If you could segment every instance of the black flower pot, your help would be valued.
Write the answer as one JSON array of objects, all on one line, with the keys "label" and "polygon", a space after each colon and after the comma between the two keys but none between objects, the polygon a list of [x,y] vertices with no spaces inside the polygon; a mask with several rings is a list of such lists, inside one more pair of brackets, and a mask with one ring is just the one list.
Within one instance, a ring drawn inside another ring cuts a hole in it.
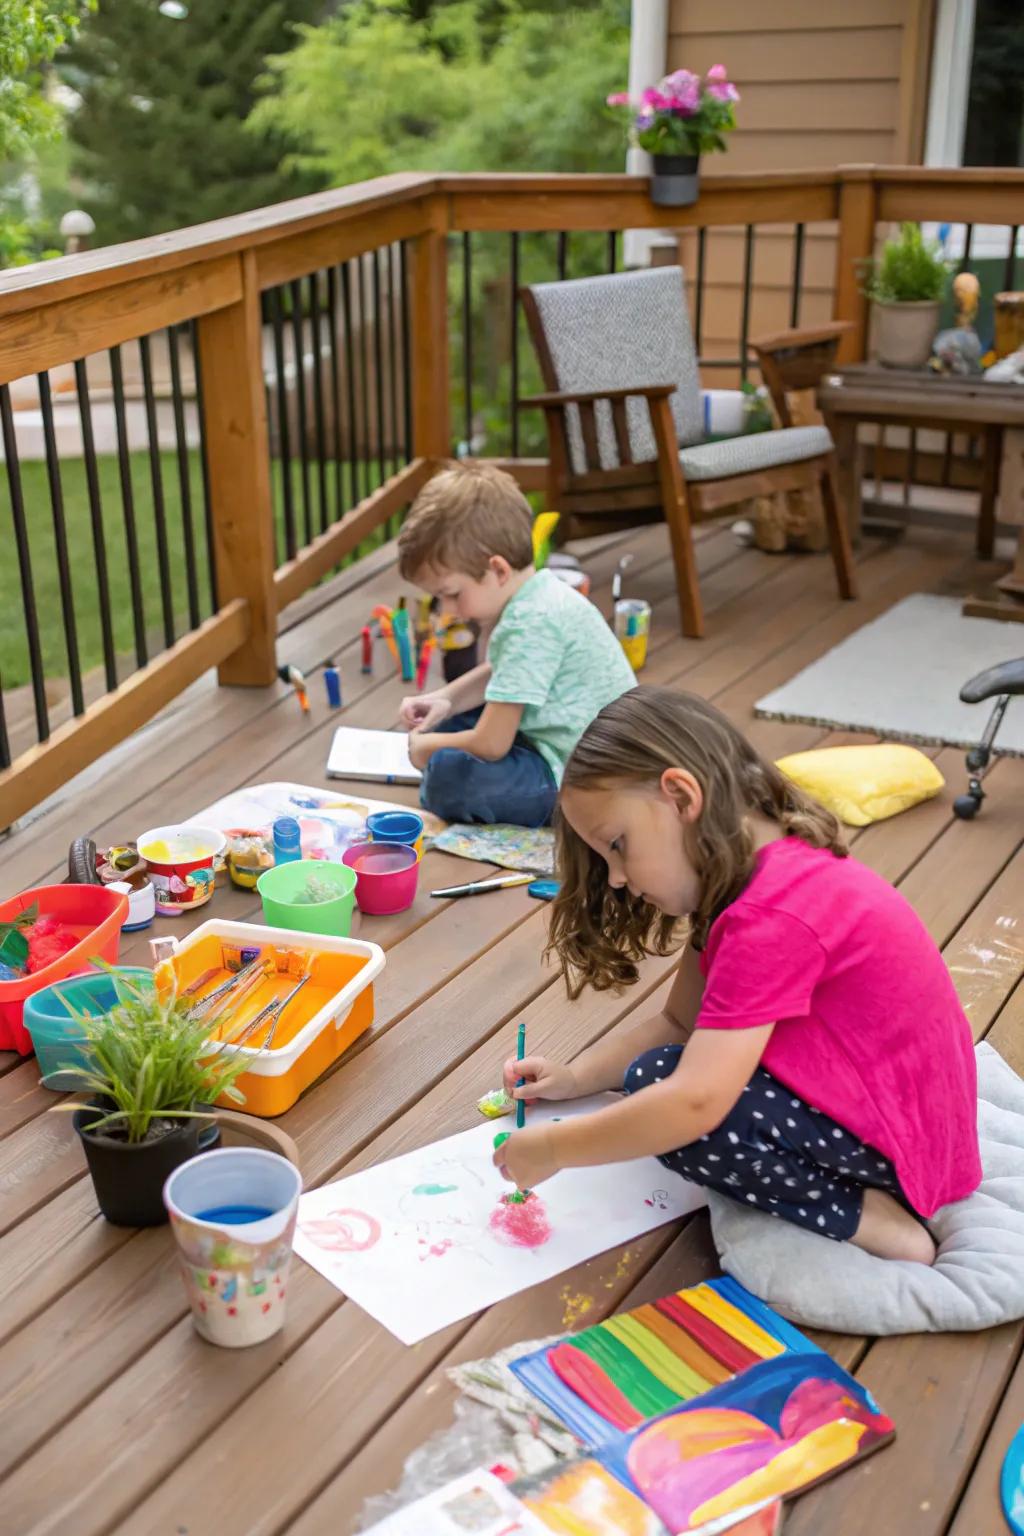
[{"label": "black flower pot", "polygon": [[73,1122],[82,1142],[100,1209],[107,1220],[116,1225],[135,1227],[160,1225],[168,1220],[162,1197],[163,1185],[172,1171],[199,1152],[212,1149],[220,1140],[218,1127],[200,1119],[182,1120],[173,1130],[135,1144],[90,1129],[91,1125],[110,1111],[114,1105],[97,1100],[74,1113]]},{"label": "black flower pot", "polygon": [[652,202],[660,206],[679,207],[690,206],[697,201],[699,190],[699,155],[677,156],[654,155],[650,191]]}]

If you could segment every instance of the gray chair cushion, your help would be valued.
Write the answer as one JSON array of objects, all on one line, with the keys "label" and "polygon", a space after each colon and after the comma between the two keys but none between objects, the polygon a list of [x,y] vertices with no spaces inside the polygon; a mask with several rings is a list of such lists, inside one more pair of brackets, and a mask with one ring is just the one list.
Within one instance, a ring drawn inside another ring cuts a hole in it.
[{"label": "gray chair cushion", "polygon": [[[690,328],[682,268],[669,265],[640,271],[532,286],[560,392],[594,391],[673,382],[677,388],[670,401],[680,444],[697,443],[703,435],[703,417],[697,361]],[[626,402],[631,449],[635,463],[650,462],[658,457],[646,401],[637,397]],[[596,415],[601,468],[616,467],[619,463],[610,408],[599,404]],[[581,473],[587,468],[577,410],[570,408],[567,422],[573,471]]]},{"label": "gray chair cushion", "polygon": [[692,481],[711,481],[745,473],[789,464],[829,452],[833,446],[830,434],[824,426],[809,426],[756,433],[712,443],[683,448],[680,453],[680,462],[686,479]]}]

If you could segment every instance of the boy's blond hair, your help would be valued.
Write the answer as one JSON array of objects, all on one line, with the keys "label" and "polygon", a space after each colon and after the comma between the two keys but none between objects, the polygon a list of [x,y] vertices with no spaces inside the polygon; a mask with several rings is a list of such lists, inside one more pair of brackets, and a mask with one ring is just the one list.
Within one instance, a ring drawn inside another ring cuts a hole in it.
[{"label": "boy's blond hair", "polygon": [[416,498],[398,539],[399,569],[403,578],[412,580],[426,568],[462,573],[478,581],[486,573],[491,556],[503,556],[514,570],[521,570],[533,563],[530,507],[512,476],[489,464],[468,461],[454,462],[431,479]]}]

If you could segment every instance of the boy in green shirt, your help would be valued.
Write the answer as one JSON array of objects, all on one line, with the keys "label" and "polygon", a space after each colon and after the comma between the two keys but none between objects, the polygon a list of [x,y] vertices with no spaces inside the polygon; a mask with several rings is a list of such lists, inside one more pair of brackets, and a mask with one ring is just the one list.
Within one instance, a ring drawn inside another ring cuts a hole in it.
[{"label": "boy in green shirt", "polygon": [[491,631],[486,662],[436,691],[403,700],[400,719],[410,731],[409,750],[413,763],[422,770],[421,804],[449,822],[509,822],[532,827],[549,824],[565,762],[580,736],[602,707],[635,685],[635,678],[618,642],[596,608],[550,572],[533,567],[530,508],[513,478],[494,467],[464,461],[437,474],[418,496],[398,539],[400,573],[438,598],[444,611]]}]

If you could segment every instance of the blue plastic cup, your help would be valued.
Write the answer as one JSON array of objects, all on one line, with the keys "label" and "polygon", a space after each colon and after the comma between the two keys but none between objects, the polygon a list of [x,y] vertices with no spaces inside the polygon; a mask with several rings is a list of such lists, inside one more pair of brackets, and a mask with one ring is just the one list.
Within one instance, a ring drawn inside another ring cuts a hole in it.
[{"label": "blue plastic cup", "polygon": [[413,847],[421,857],[423,852],[422,841],[424,830],[424,818],[412,811],[384,811],[371,814],[366,823],[368,841],[397,844]]}]

